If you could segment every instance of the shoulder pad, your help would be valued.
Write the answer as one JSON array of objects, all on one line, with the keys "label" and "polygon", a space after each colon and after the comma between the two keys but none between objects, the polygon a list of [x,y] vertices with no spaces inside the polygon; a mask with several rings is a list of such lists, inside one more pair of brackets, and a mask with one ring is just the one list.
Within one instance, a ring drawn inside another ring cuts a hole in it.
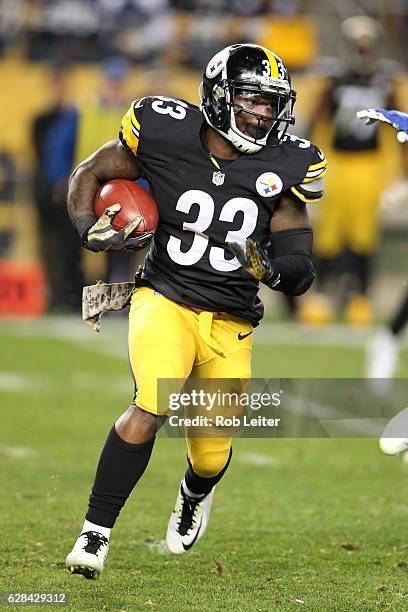
[{"label": "shoulder pad", "polygon": [[132,102],[129,109],[122,119],[121,128],[120,127],[119,137],[123,145],[136,155],[139,143],[141,127],[141,122],[144,108],[150,98],[145,97]]},{"label": "shoulder pad", "polygon": [[323,178],[327,171],[327,161],[323,152],[315,145],[311,145],[313,155],[302,182],[292,187],[291,188],[292,193],[303,202],[309,203],[318,202],[323,195],[324,187],[323,182]]},{"label": "shoulder pad", "polygon": [[[186,102],[175,98],[162,96],[148,96],[135,101],[131,105],[128,111],[123,118],[119,135],[121,142],[136,155],[138,150],[140,139],[143,133],[143,116],[146,111],[150,111],[145,116],[144,123],[149,126],[149,135],[151,129],[160,132],[161,128],[157,121],[166,120],[174,120],[178,123],[185,118],[189,110],[197,110],[197,107]],[[154,121],[150,120],[154,114]]]}]

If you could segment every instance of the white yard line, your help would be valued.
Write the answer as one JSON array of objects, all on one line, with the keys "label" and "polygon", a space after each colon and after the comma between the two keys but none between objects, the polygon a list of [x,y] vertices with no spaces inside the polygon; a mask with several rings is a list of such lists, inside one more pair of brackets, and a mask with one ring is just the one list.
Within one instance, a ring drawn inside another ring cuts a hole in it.
[{"label": "white yard line", "polygon": [[26,338],[32,337],[53,338],[76,345],[81,344],[89,351],[127,360],[127,320],[103,320],[102,332],[96,333],[78,317],[70,316],[51,316],[31,321],[24,320],[17,322],[12,321],[5,323],[0,322],[0,335],[16,336]]},{"label": "white yard line", "polygon": [[48,385],[48,382],[46,376],[42,374],[23,374],[16,372],[0,372],[0,391],[7,391],[11,392],[25,390],[33,389],[35,390],[42,389]]},{"label": "white yard line", "polygon": [[14,458],[33,458],[37,453],[33,450],[28,448],[22,447],[4,446],[0,446],[0,456]]},{"label": "white yard line", "polygon": [[263,466],[270,467],[278,467],[281,465],[281,461],[276,458],[272,456],[251,452],[244,452],[242,453],[237,453],[236,459],[239,463],[247,465]]},{"label": "white yard line", "polygon": [[7,373],[4,372],[0,372],[0,390],[9,391],[19,391],[29,387],[29,382],[26,377],[21,374],[11,372]]},{"label": "white yard line", "polygon": [[[57,391],[61,389],[61,377],[56,377],[48,373],[23,374],[16,372],[0,372],[0,392],[6,392],[11,393],[15,392],[28,391],[31,393],[44,393]],[[64,378],[64,382],[70,389],[89,390],[101,389],[106,382],[106,375],[103,373],[99,374],[90,374],[81,372],[77,372]],[[131,396],[133,393],[133,384],[130,376],[110,376],[109,381],[109,393],[122,392],[128,392]]]}]

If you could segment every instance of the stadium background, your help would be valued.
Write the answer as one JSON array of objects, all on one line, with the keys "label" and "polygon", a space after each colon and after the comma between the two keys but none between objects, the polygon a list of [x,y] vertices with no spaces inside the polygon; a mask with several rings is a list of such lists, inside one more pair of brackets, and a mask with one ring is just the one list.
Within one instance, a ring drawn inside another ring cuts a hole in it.
[{"label": "stadium background", "polygon": [[[310,0],[127,0],[0,0],[0,348],[0,452],[2,544],[0,548],[0,590],[68,591],[71,609],[251,610],[406,610],[407,537],[407,465],[380,455],[376,439],[361,439],[236,440],[234,461],[217,493],[210,530],[198,547],[178,560],[167,555],[162,543],[165,527],[185,461],[183,441],[159,439],[148,473],[125,508],[116,528],[107,571],[97,585],[67,575],[63,561],[78,531],[96,461],[110,424],[127,404],[132,393],[126,354],[126,320],[122,317],[105,320],[101,334],[95,335],[76,315],[44,314],[48,304],[40,295],[27,301],[26,288],[41,285],[42,274],[38,218],[32,197],[33,153],[31,133],[32,118],[50,103],[49,72],[55,65],[68,67],[69,102],[87,109],[100,89],[107,60],[122,54],[132,64],[125,83],[128,100],[156,91],[197,101],[197,85],[206,60],[223,45],[245,39],[263,43],[280,53],[291,68],[298,93],[296,131],[304,128],[323,81],[313,72],[313,62],[321,55],[336,55],[340,22],[348,16],[364,13],[378,16],[386,31],[385,55],[407,65],[408,0],[365,0],[341,2]],[[267,378],[362,377],[364,372],[364,346],[374,329],[350,330],[339,324],[312,330],[282,320],[282,299],[268,292],[268,318],[255,336],[254,376]],[[382,320],[395,308],[406,284],[408,214],[403,209],[385,211],[382,242],[373,289],[377,317]],[[384,189],[400,175],[398,148],[393,129],[381,129],[382,167],[379,182]],[[83,253],[87,283],[106,276],[106,257]],[[330,165],[330,126],[319,124],[314,139],[325,149]],[[408,83],[401,77],[398,86],[399,108],[408,110]],[[408,353],[405,342],[397,375],[407,378]],[[15,317],[18,308],[39,318]]]}]

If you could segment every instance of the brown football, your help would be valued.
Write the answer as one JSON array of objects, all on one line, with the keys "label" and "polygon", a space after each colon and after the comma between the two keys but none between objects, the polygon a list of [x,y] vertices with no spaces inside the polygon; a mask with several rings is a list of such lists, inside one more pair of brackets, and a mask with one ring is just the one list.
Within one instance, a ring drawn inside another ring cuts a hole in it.
[{"label": "brown football", "polygon": [[106,208],[118,202],[121,206],[121,210],[114,215],[112,222],[112,226],[117,230],[122,229],[132,221],[134,217],[138,215],[142,216],[142,220],[138,226],[129,236],[135,237],[148,231],[153,231],[157,228],[159,217],[157,206],[155,201],[151,194],[139,185],[130,180],[124,179],[114,179],[107,182],[100,187],[95,197],[94,208],[95,213],[98,218],[103,214]]}]

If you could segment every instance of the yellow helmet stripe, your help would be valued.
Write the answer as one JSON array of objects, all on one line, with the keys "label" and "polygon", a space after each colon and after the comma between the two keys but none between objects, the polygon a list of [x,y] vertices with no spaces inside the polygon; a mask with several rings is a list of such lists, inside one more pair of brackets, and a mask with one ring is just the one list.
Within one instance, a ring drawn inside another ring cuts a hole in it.
[{"label": "yellow helmet stripe", "polygon": [[278,64],[276,59],[274,55],[269,49],[265,47],[261,47],[262,49],[265,53],[269,61],[270,67],[270,72],[272,77],[277,78],[279,77],[279,73]]}]

